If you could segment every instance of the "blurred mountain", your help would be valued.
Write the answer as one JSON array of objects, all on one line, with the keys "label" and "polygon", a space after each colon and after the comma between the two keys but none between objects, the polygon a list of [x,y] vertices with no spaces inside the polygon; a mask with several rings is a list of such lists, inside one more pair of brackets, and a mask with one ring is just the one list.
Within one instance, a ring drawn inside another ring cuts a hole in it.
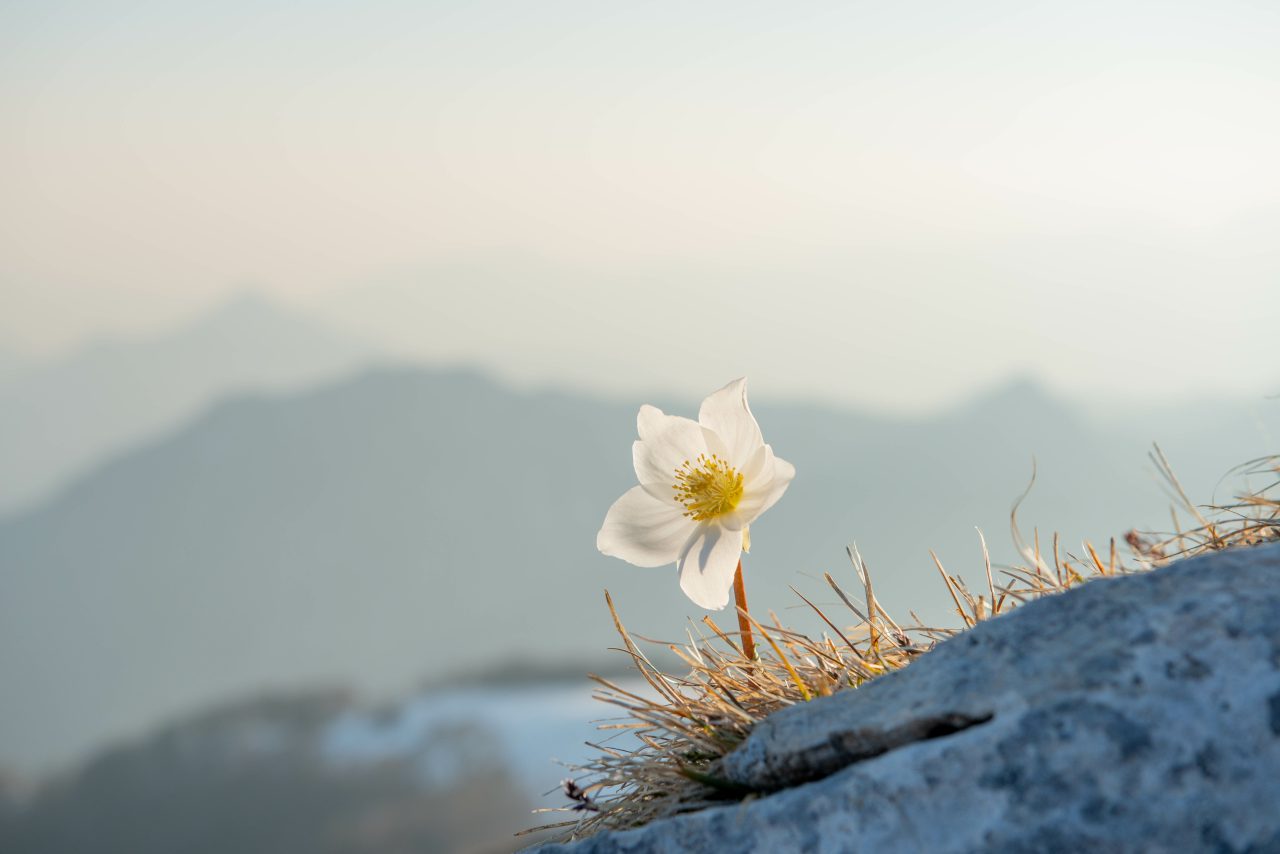
[{"label": "blurred mountain", "polygon": [[[1089,408],[1087,419],[1094,428],[1136,443],[1148,443],[1156,439],[1176,467],[1179,478],[1200,484],[1194,498],[1207,500],[1214,491],[1230,484],[1230,479],[1220,482],[1225,472],[1217,466],[1222,458],[1234,455],[1234,465],[1243,463],[1259,454],[1280,452],[1280,394],[1244,400],[1219,395],[1172,403],[1145,405],[1133,402],[1115,402]],[[1208,453],[1208,446],[1216,441],[1221,446],[1221,453]],[[1219,491],[1218,498],[1227,497]]]},{"label": "blurred mountain", "polygon": [[371,358],[372,350],[256,295],[245,292],[179,331],[153,337],[98,341],[66,357],[47,363],[21,364],[0,354],[0,511],[14,509],[44,496],[73,474],[107,454],[143,440],[193,414],[219,396],[237,389],[275,389],[332,377]]},{"label": "blurred mountain", "polygon": [[[38,508],[0,521],[0,679],[5,687],[5,713],[0,723],[0,762],[30,768],[73,759],[90,747],[182,712],[253,690],[341,682],[377,693],[399,691],[416,679],[485,670],[512,661],[589,661],[616,642],[600,591],[610,588],[629,627],[651,637],[681,640],[689,618],[704,616],[678,590],[674,568],[640,569],[597,554],[593,539],[608,505],[634,482],[629,459],[636,407],[554,392],[516,392],[466,371],[383,369],[303,392],[236,397],[162,440],[116,457]],[[892,611],[913,608],[927,621],[947,620],[948,601],[927,553],[933,547],[950,569],[981,578],[981,554],[974,525],[984,529],[996,561],[1010,559],[1009,508],[1028,483],[1035,454],[1039,477],[1019,521],[1062,533],[1066,550],[1090,536],[1101,544],[1131,527],[1167,529],[1167,502],[1144,456],[1150,439],[1089,422],[1030,382],[1002,387],[937,417],[900,421],[813,405],[752,402],[767,440],[799,470],[789,494],[756,525],[745,569],[754,608],[777,610],[785,621],[820,629],[787,585],[824,604],[835,600],[820,578],[825,570],[854,587],[843,549],[855,540],[875,574],[878,594]],[[1183,432],[1168,450],[1193,495],[1204,495],[1228,466],[1267,451],[1263,438],[1226,409],[1197,432]],[[668,411],[693,413],[696,403],[666,404]],[[1274,426],[1280,405],[1264,413]]]},{"label": "blurred mountain", "polygon": [[144,739],[107,750],[75,772],[51,782],[0,810],[0,849],[11,854],[56,854],[85,851],[119,854],[305,852],[343,854],[446,851],[493,852],[514,850],[521,844],[511,834],[532,824],[529,799],[521,793],[484,727],[462,721],[428,727],[400,752],[353,761],[334,755],[328,743],[356,710],[342,693],[314,691],[293,696],[258,698],[207,711],[168,725]]}]

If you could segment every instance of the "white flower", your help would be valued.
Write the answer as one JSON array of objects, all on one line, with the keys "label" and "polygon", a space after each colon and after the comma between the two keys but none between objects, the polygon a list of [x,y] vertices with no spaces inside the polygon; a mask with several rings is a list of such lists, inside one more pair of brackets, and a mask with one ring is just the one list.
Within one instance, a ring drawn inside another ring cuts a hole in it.
[{"label": "white flower", "polygon": [[641,406],[637,420],[640,439],[633,444],[633,462],[639,483],[613,504],[596,539],[599,551],[648,568],[677,562],[681,588],[695,604],[708,609],[722,609],[727,603],[742,550],[749,549],[749,526],[781,497],[795,474],[794,466],[774,456],[749,408],[746,393],[746,380],[742,377],[707,397],[700,407],[698,421],[667,415],[652,405]]}]

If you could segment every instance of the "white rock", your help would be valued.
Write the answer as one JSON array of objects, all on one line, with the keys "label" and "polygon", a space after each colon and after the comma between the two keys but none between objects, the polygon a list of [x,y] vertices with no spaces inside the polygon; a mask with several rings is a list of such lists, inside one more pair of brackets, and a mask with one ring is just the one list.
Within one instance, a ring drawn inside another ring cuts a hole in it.
[{"label": "white rock", "polygon": [[786,709],[768,718],[721,766],[720,775],[761,793],[757,797],[548,850],[587,852],[979,851],[1074,852],[1280,852],[1280,544],[1200,556],[1152,573],[1094,581],[1065,594],[1034,602],[944,643],[903,670],[848,692]]}]

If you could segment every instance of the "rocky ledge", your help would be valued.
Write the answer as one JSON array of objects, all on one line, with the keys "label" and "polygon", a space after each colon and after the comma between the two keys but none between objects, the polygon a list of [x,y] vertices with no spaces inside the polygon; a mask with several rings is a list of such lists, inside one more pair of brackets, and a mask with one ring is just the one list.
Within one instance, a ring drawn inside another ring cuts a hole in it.
[{"label": "rocky ledge", "polygon": [[1042,852],[1280,852],[1280,548],[1280,544],[1203,555],[1145,574],[1093,581],[1062,595],[1041,599],[943,643],[908,667],[859,689],[785,709],[766,719],[723,764],[720,774],[755,794],[740,801],[542,851],[589,852],[973,851]]}]

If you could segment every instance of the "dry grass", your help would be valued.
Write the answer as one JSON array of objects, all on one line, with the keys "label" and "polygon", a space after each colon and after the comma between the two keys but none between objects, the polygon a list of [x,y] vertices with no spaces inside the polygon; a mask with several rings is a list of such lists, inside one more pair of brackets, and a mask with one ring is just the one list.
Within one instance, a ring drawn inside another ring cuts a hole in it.
[{"label": "dry grass", "polygon": [[[904,666],[935,643],[1027,601],[1057,593],[1094,578],[1143,571],[1186,556],[1280,539],[1280,456],[1254,460],[1233,471],[1243,482],[1239,496],[1230,504],[1198,506],[1191,502],[1157,446],[1151,456],[1175,498],[1171,533],[1125,535],[1131,562],[1121,560],[1114,538],[1102,555],[1086,541],[1082,555],[1063,554],[1056,534],[1045,551],[1037,533],[1028,544],[1019,533],[1015,504],[1010,529],[1025,564],[994,571],[983,540],[984,573],[976,593],[932,557],[961,623],[955,628],[927,627],[911,612],[911,621],[897,622],[875,597],[871,576],[855,547],[848,550],[859,588],[849,593],[829,573],[824,578],[849,612],[834,619],[797,591],[796,595],[821,618],[831,632],[815,638],[784,628],[772,612],[768,624],[747,615],[761,642],[756,659],[744,658],[735,632],[727,632],[708,616],[691,630],[687,645],[666,644],[690,669],[682,675],[668,674],[655,667],[636,641],[658,644],[627,632],[606,592],[606,598],[625,649],[650,688],[650,696],[634,693],[596,675],[598,698],[622,711],[622,717],[600,729],[632,732],[640,747],[624,748],[598,743],[599,756],[565,785],[574,818],[537,829],[560,828],[563,840],[580,838],[602,830],[638,826],[660,818],[751,795],[718,776],[718,760],[745,739],[757,722],[780,708],[858,686],[879,675]],[[1182,527],[1177,507],[1190,518],[1190,527]]]}]

